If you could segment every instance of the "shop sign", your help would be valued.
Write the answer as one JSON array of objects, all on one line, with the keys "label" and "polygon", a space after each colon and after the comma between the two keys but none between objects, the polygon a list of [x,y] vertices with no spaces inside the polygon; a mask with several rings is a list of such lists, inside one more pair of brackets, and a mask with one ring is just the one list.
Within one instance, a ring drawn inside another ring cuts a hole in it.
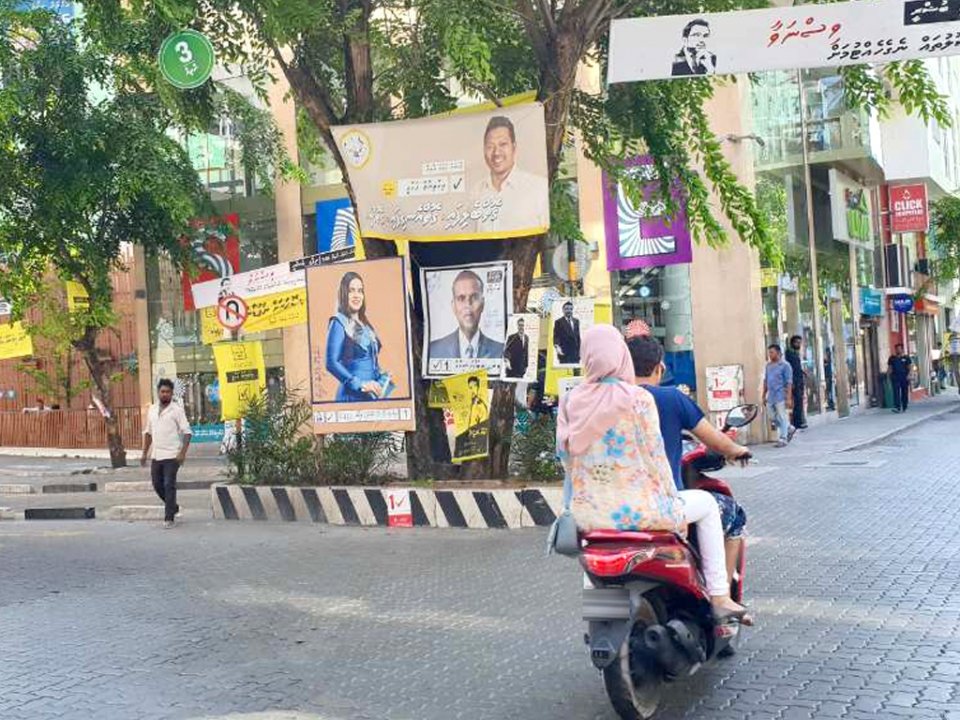
[{"label": "shop sign", "polygon": [[671,190],[678,209],[674,215],[667,215],[667,205],[661,195],[661,190],[652,157],[642,156],[627,160],[625,172],[635,181],[641,184],[642,201],[635,203],[628,197],[621,185],[604,175],[603,183],[604,223],[608,271],[626,270],[692,262],[692,244],[682,189],[677,185]]},{"label": "shop sign", "polygon": [[927,189],[924,183],[915,184],[892,187],[889,189],[891,228],[891,232],[896,233],[925,232],[929,229],[929,219]]},{"label": "shop sign", "polygon": [[212,424],[199,424],[191,425],[191,441],[193,444],[202,443],[219,443],[223,440],[224,434],[224,423],[214,423]]},{"label": "shop sign", "polygon": [[830,181],[831,205],[834,238],[839,241],[863,245],[872,245],[873,241],[871,200],[869,191],[839,171],[831,170],[829,175]]},{"label": "shop sign", "polygon": [[869,316],[883,316],[883,296],[881,292],[872,288],[866,287],[860,287],[860,296],[861,314]]},{"label": "shop sign", "polygon": [[608,82],[613,83],[814,68],[890,62],[956,54],[960,44],[960,3],[955,0],[875,0],[747,10],[617,19],[611,23]]},{"label": "shop sign", "polygon": [[897,295],[892,298],[892,306],[895,311],[902,314],[908,313],[912,311],[914,307],[914,303],[913,298],[909,295]]}]

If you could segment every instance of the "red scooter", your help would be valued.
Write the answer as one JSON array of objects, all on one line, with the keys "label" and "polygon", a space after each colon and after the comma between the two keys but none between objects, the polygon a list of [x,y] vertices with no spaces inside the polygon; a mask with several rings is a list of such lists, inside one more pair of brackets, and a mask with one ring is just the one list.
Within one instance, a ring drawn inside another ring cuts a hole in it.
[{"label": "red scooter", "polygon": [[[590,624],[585,640],[590,649],[592,664],[602,672],[606,690],[616,712],[625,720],[646,720],[653,717],[660,703],[663,684],[694,674],[709,660],[733,655],[739,643],[741,627],[738,621],[718,622],[714,616],[699,564],[694,527],[688,539],[669,532],[625,532],[609,530],[582,533],[580,562],[586,573],[583,595],[583,618]],[[684,480],[687,489],[702,489],[733,496],[727,483],[704,474],[722,469],[727,461],[692,438],[685,438],[683,462]],[[732,437],[757,417],[758,407],[746,404],[729,411],[723,430]],[[739,603],[742,599],[745,574],[745,546],[742,542],[730,596]]]}]

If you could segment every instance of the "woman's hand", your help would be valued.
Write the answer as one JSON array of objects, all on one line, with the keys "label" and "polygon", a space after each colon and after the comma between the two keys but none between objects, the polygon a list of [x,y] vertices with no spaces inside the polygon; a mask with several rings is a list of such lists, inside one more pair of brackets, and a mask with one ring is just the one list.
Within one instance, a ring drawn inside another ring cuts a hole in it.
[{"label": "woman's hand", "polygon": [[381,397],[382,389],[380,385],[375,381],[367,381],[361,386],[361,390],[366,393],[371,394],[378,398]]}]

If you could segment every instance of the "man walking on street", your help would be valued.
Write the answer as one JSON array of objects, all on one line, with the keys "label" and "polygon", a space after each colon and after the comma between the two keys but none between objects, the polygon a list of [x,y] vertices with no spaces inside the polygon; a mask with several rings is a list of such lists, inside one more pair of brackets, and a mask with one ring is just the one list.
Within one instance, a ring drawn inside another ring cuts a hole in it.
[{"label": "man walking on street", "polygon": [[168,379],[161,379],[157,386],[159,402],[151,406],[148,412],[146,428],[144,432],[144,443],[141,466],[145,466],[152,446],[151,480],[156,493],[165,505],[164,529],[174,528],[175,515],[179,512],[176,483],[178,470],[185,460],[191,439],[191,429],[183,409],[179,403],[173,402],[174,383]]},{"label": "man walking on street", "polygon": [[793,426],[798,429],[807,429],[807,424],[804,412],[804,399],[805,379],[801,356],[802,340],[801,336],[795,334],[790,340],[790,346],[784,357],[791,367],[793,374],[792,397],[793,406],[792,419]]},{"label": "man walking on street", "polygon": [[888,365],[894,396],[894,413],[906,412],[909,403],[910,385],[910,374],[912,363],[910,356],[906,354],[902,343],[895,346],[895,354],[889,358]]},{"label": "man walking on street", "polygon": [[788,412],[792,404],[793,371],[789,364],[783,359],[781,346],[777,344],[771,344],[768,348],[768,364],[766,365],[763,389],[763,401],[766,405],[770,418],[776,426],[778,431],[778,441],[776,446],[780,448],[785,447],[792,439],[795,429],[790,424]]}]

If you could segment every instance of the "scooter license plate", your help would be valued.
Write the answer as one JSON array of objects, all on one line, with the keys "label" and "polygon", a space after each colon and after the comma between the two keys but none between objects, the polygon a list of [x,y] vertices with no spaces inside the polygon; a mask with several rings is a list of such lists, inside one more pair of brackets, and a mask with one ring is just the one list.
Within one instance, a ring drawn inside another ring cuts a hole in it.
[{"label": "scooter license plate", "polygon": [[582,616],[585,621],[629,620],[630,616],[630,592],[625,588],[584,588],[582,598]]}]

